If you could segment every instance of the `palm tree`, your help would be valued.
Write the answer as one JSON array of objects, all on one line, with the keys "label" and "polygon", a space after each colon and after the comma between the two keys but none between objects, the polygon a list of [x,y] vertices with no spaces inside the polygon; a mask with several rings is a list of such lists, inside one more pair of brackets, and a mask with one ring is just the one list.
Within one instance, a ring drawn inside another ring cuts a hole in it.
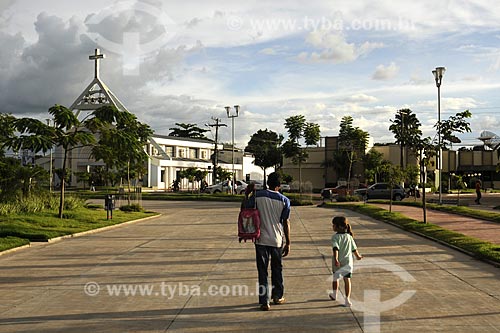
[{"label": "palm tree", "polygon": [[[396,140],[396,144],[399,144],[401,148],[400,163],[402,170],[407,162],[407,154],[403,154],[407,150],[408,146],[412,152],[416,153],[416,147],[421,139],[422,132],[420,129],[421,124],[416,115],[409,109],[399,109],[396,114],[394,120],[390,120],[392,124],[389,126],[389,130],[394,134]],[[404,156],[406,156],[406,161],[404,160]]]},{"label": "palm tree", "polygon": [[172,132],[169,133],[169,136],[181,137],[186,138],[193,138],[209,140],[204,134],[204,133],[208,131],[208,130],[200,128],[195,124],[191,123],[175,123],[176,127],[169,128]]}]

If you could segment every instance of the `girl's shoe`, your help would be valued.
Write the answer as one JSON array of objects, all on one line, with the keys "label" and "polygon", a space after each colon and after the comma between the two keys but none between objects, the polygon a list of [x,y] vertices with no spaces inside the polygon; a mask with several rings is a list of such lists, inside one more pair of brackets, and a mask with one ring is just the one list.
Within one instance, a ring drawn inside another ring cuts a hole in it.
[{"label": "girl's shoe", "polygon": [[330,293],[329,296],[330,299],[334,301],[335,301],[337,297],[336,293]]}]

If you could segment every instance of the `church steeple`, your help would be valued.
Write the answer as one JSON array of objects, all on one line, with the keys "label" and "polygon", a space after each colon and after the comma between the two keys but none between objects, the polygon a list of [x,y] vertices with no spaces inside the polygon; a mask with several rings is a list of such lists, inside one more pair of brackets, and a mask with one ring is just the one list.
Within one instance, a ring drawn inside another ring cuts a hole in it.
[{"label": "church steeple", "polygon": [[94,60],[94,79],[80,95],[71,106],[70,109],[76,112],[77,117],[81,111],[92,111],[104,106],[114,106],[118,109],[124,111],[128,111],[125,107],[104,83],[100,80],[100,60],[105,59],[105,54],[102,54],[98,48],[96,48],[93,55],[89,55],[89,60]]}]

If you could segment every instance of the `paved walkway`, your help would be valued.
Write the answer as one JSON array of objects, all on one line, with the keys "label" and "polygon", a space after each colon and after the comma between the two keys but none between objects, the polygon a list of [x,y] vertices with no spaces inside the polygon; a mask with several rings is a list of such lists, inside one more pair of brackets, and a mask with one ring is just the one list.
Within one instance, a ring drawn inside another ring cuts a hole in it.
[{"label": "paved walkway", "polygon": [[[484,220],[467,217],[429,209],[426,209],[426,218],[427,222],[437,225],[449,230],[455,231],[460,233],[496,244],[500,244],[500,223],[486,221]],[[392,205],[392,212],[399,212],[411,218],[422,222],[424,218],[422,208],[399,205]],[[374,205],[389,210],[389,204],[372,204]]]},{"label": "paved walkway", "polygon": [[[500,332],[500,269],[426,239],[353,212],[314,207],[299,207],[293,210],[291,255],[284,260],[287,304],[272,307],[270,312],[259,312],[255,292],[256,273],[253,244],[238,243],[235,236],[238,203],[186,202],[156,202],[143,202],[148,208],[163,212],[161,217],[82,237],[64,240],[52,244],[36,246],[0,257],[0,332],[333,332],[436,332]],[[353,283],[353,308],[347,308],[327,299],[330,287],[331,235],[331,217],[336,214],[346,215],[352,223],[359,249],[366,258],[357,262]]]}]

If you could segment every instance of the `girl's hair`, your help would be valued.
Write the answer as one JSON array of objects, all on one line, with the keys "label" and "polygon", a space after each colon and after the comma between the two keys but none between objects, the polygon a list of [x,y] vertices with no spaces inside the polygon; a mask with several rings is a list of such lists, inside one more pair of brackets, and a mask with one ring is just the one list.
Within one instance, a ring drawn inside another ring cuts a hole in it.
[{"label": "girl's hair", "polygon": [[253,183],[248,184],[245,190],[245,197],[247,197],[247,198],[252,195],[255,190],[255,183],[251,182]]},{"label": "girl's hair", "polygon": [[335,227],[336,230],[342,232],[346,232],[353,236],[352,228],[347,219],[345,216],[335,216],[332,221],[332,223]]}]

